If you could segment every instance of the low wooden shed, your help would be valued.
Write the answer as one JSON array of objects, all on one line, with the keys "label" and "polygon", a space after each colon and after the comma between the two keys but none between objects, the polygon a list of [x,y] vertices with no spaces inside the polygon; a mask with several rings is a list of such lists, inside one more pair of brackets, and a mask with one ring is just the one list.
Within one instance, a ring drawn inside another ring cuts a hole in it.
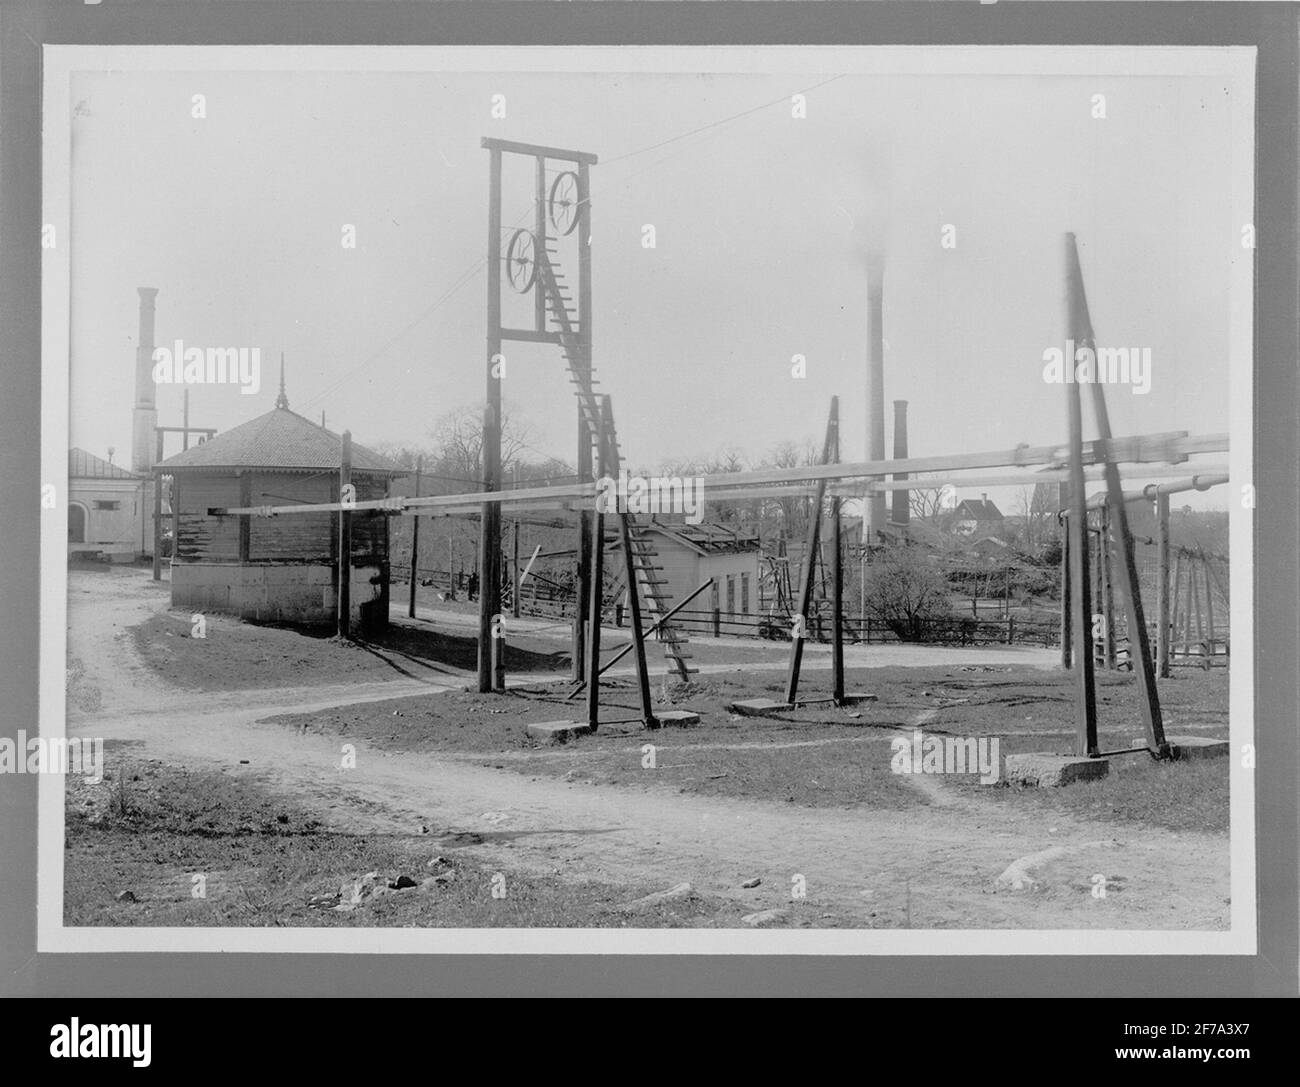
[{"label": "low wooden shed", "polygon": [[[155,471],[172,477],[173,554],[171,562],[171,598],[173,608],[233,614],[249,620],[310,625],[335,624],[339,585],[339,514],[327,512],[265,516],[223,514],[225,508],[340,502],[341,436],[290,410],[282,393],[274,409],[159,463]],[[390,569],[388,515],[382,511],[358,511],[351,513],[350,626],[363,632],[374,632],[388,624]],[[390,481],[404,470],[382,456],[354,443],[351,447],[351,481],[358,502],[389,497]]]}]

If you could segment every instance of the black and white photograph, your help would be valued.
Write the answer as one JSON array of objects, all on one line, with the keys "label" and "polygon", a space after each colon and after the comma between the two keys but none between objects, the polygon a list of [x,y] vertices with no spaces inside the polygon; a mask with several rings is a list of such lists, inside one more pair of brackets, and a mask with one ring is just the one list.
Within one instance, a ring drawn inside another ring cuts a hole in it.
[{"label": "black and white photograph", "polygon": [[829,953],[1221,953],[1254,947],[1251,733],[1251,346],[1253,215],[1252,50],[1018,49],[51,49],[46,73],[45,458],[63,465],[45,526],[41,592],[67,656],[41,662],[64,691],[68,774],[45,781],[40,933],[53,947],[142,948],[161,929],[172,946],[205,949],[668,950]]}]

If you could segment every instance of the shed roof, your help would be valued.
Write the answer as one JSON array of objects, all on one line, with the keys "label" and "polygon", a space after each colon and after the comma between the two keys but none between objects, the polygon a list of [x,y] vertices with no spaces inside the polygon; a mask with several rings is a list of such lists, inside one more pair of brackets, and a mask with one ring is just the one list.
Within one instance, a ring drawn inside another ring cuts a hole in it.
[{"label": "shed roof", "polygon": [[70,479],[99,478],[124,479],[137,479],[141,477],[77,447],[69,449],[69,464],[68,473]]},{"label": "shed roof", "polygon": [[644,530],[657,532],[701,554],[715,554],[756,551],[760,548],[757,534],[715,523],[665,523],[653,518],[650,523],[644,526]]},{"label": "shed roof", "polygon": [[[186,470],[205,471],[253,468],[314,471],[340,468],[341,436],[284,407],[278,407],[164,460],[157,467],[165,471]],[[352,443],[352,471],[394,475],[405,474],[407,470],[363,446]]]}]

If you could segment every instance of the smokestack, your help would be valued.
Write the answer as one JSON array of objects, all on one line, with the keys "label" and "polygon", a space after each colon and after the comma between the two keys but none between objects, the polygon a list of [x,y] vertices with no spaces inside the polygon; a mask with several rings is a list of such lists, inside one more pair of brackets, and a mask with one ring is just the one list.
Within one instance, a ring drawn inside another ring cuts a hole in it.
[{"label": "smokestack", "polygon": [[[869,337],[868,342],[867,369],[866,456],[871,461],[885,460],[883,323],[883,260],[873,256],[868,262]],[[887,521],[886,500],[883,492],[869,493],[865,499],[866,515],[864,543],[874,544],[880,531],[884,530]]]},{"label": "smokestack", "polygon": [[132,471],[139,473],[149,473],[154,463],[155,429],[157,423],[156,400],[156,387],[152,376],[155,339],[155,299],[159,289],[141,286],[138,290],[139,298],[139,325],[137,342],[135,407],[133,412]]},{"label": "smokestack", "polygon": [[[907,417],[907,400],[895,400],[893,403],[894,409],[893,440],[893,459],[906,459],[908,454]],[[891,522],[899,527],[909,525],[910,515],[909,491],[905,489],[892,491],[892,511]],[[896,473],[893,478],[897,481],[908,479],[908,473]]]}]

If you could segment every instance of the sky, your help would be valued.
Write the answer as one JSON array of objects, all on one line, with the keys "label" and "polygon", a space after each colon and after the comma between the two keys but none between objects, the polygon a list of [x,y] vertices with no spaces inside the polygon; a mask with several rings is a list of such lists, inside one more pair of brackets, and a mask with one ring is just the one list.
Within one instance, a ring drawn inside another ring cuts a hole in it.
[{"label": "sky", "polygon": [[[1099,343],[1151,349],[1151,392],[1107,389],[1113,433],[1226,431],[1229,381],[1250,381],[1251,358],[1229,356],[1228,285],[1253,195],[1233,188],[1232,155],[1251,149],[1231,127],[1229,80],[1223,75],[854,75],[810,64],[806,74],[115,71],[74,74],[72,133],[71,444],[129,462],[138,286],[157,287],[157,343],[261,348],[262,389],[191,386],[191,423],[225,430],[273,407],[282,351],[291,408],[369,444],[423,444],[440,415],[484,400],[488,162],[483,135],[581,149],[600,157],[591,172],[594,362],[629,461],[645,468],[734,449],[756,462],[780,443],[819,437],[832,395],[840,395],[844,459],[865,457],[868,257],[884,260],[885,401],[909,400],[910,453],[923,456],[1063,441],[1066,394],[1042,379],[1044,349],[1064,344],[1063,233],[1075,232]],[[530,426],[529,455],[573,458],[576,408],[558,351],[549,345],[507,344],[506,405]],[[527,224],[534,206],[529,172],[505,172],[504,223]],[[180,424],[180,386],[159,387],[159,423]],[[806,117],[791,116],[794,93],[806,93]],[[505,118],[491,117],[493,95],[505,95]],[[793,355],[806,357],[806,378],[792,377]],[[559,261],[576,273],[572,236]],[[356,248],[341,245],[344,224],[355,226]],[[194,94],[204,95],[206,117],[192,117]],[[955,227],[956,248],[941,246],[944,226]],[[655,226],[655,248],[642,246],[645,225]],[[1195,501],[1222,507],[1214,492]]]}]

